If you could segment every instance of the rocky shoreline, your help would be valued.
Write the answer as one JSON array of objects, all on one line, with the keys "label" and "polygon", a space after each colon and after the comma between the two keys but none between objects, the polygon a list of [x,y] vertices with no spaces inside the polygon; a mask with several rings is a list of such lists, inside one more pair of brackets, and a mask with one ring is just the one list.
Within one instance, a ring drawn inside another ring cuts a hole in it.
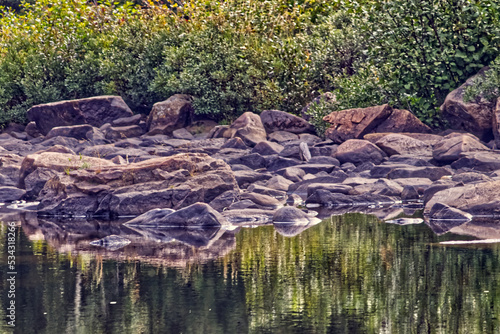
[{"label": "rocky shoreline", "polygon": [[446,220],[469,221],[474,217],[498,217],[500,213],[500,151],[492,149],[473,134],[450,130],[436,135],[408,111],[393,109],[387,105],[339,111],[324,118],[332,124],[324,140],[316,135],[311,124],[299,117],[276,110],[263,111],[259,116],[248,111],[227,127],[195,118],[190,96],[175,95],[167,100],[156,104],[148,117],[134,115],[122,99],[116,96],[104,96],[35,106],[27,113],[31,122],[26,127],[12,126],[0,135],[0,201],[16,204],[25,201],[41,216],[86,217],[109,219],[135,217],[129,224],[155,226],[216,226],[252,222],[310,223],[331,214],[382,210],[386,206],[397,209],[381,215],[385,219],[397,218],[408,207],[423,208],[427,220]]}]

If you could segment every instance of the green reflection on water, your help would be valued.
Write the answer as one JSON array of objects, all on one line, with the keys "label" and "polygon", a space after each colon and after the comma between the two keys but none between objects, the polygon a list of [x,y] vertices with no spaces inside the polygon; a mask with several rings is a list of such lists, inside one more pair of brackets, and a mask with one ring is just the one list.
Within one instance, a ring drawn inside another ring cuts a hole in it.
[{"label": "green reflection on water", "polygon": [[[16,332],[21,333],[367,333],[495,333],[499,331],[499,249],[496,245],[469,247],[445,247],[435,244],[447,237],[438,237],[425,225],[396,226],[383,223],[372,216],[349,214],[341,217],[334,217],[308,229],[294,237],[284,237],[272,226],[242,229],[236,235],[236,248],[223,257],[203,263],[191,263],[178,268],[148,264],[144,262],[104,260],[99,256],[58,254],[43,241],[30,242],[22,232],[17,234],[18,285],[16,293],[17,317]],[[5,228],[0,243],[2,249],[0,284],[3,315],[9,302],[6,295]]]}]

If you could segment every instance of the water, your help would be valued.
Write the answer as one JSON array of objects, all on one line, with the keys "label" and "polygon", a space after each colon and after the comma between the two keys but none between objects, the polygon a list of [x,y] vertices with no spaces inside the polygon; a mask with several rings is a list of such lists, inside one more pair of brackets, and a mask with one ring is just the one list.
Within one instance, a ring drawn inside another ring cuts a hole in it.
[{"label": "water", "polygon": [[[372,215],[347,214],[328,219],[314,226],[266,226],[228,230],[190,231],[174,230],[149,233],[127,229],[117,223],[64,221],[58,222],[21,216],[16,238],[17,283],[16,290],[16,333],[317,333],[499,333],[500,297],[500,249],[498,244],[474,244],[442,245],[442,241],[475,239],[500,236],[500,225],[478,222],[455,226],[432,226],[440,235],[424,224],[400,225],[383,223]],[[0,300],[2,305],[0,315],[3,320],[10,300],[7,295],[7,237],[4,223],[0,240]],[[127,236],[133,242],[120,250],[112,251],[89,245],[89,241],[111,233]],[[12,329],[2,326],[0,332],[11,333]]]}]

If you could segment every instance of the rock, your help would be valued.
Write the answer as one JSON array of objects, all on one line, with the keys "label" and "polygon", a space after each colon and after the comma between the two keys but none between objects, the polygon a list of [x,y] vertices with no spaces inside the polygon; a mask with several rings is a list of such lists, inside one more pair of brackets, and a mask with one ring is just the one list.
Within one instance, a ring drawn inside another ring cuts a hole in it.
[{"label": "rock", "polygon": [[349,195],[353,189],[351,186],[342,184],[326,183],[312,183],[308,185],[307,186],[307,196],[310,196],[315,192],[320,189],[326,190],[333,193],[339,193],[347,195]]},{"label": "rock", "polygon": [[7,186],[0,186],[0,202],[8,202],[18,200],[22,198],[25,195],[26,191],[22,189],[19,189],[15,187]]},{"label": "rock", "polygon": [[308,224],[311,220],[309,215],[303,211],[294,207],[286,206],[288,207],[283,207],[277,210],[274,214],[272,219],[274,223],[299,223]]},{"label": "rock", "polygon": [[48,133],[45,138],[46,140],[57,136],[74,138],[78,140],[87,139],[87,133],[93,129],[92,125],[84,124],[83,125],[65,126],[61,126],[52,128]]},{"label": "rock", "polygon": [[261,142],[260,142],[253,148],[251,152],[253,153],[257,153],[261,155],[268,155],[279,154],[284,148],[284,147],[277,143],[268,141],[263,141]]},{"label": "rock", "polygon": [[407,154],[420,155],[431,155],[431,146],[424,142],[404,135],[398,134],[390,134],[378,140],[375,144],[385,152],[388,156],[397,155]]},{"label": "rock", "polygon": [[460,173],[452,175],[452,181],[459,183],[465,184],[468,183],[478,183],[491,181],[492,179],[486,175],[474,172],[463,172],[465,173]]},{"label": "rock", "polygon": [[439,142],[435,146],[432,153],[434,159],[440,162],[449,163],[457,160],[469,152],[485,151],[489,151],[488,147],[482,144],[474,137],[467,134],[462,135],[462,134],[457,135],[453,134],[445,137]]},{"label": "rock", "polygon": [[27,135],[31,137],[36,138],[41,136],[41,134],[36,124],[36,122],[32,121],[26,125],[25,131]]},{"label": "rock", "polygon": [[406,178],[427,178],[433,181],[440,180],[443,176],[452,175],[451,169],[444,167],[417,167],[409,166],[407,167],[397,167],[393,169],[387,174],[387,178],[391,179]]},{"label": "rock", "polygon": [[312,207],[311,204],[315,205],[338,206],[364,206],[373,205],[390,204],[394,204],[395,200],[389,197],[381,195],[371,194],[366,194],[355,196],[351,196],[345,195],[341,193],[334,193],[321,189],[317,189],[312,195],[307,198],[306,203],[307,207]]},{"label": "rock", "polygon": [[125,127],[135,125],[139,125],[140,122],[142,117],[140,114],[138,114],[128,117],[124,117],[115,119],[111,121],[111,126],[116,127]]},{"label": "rock", "polygon": [[298,134],[307,133],[315,133],[314,126],[303,119],[294,115],[282,111],[276,110],[266,110],[261,113],[260,116],[265,129],[269,133],[277,131],[286,131],[292,133]]},{"label": "rock", "polygon": [[35,199],[43,188],[46,182],[53,177],[58,174],[57,171],[47,168],[40,167],[35,169],[32,173],[28,174],[24,179],[24,183],[26,191],[26,194],[29,199]]},{"label": "rock", "polygon": [[179,129],[175,130],[172,133],[173,137],[177,139],[192,140],[194,139],[194,137],[189,131],[184,128]]},{"label": "rock", "polygon": [[471,220],[473,216],[470,214],[442,203],[435,203],[430,210],[429,215],[430,219],[437,220],[450,220],[467,222]]},{"label": "rock", "polygon": [[214,159],[204,154],[180,154],[168,157],[155,158],[140,162],[123,165],[103,166],[100,171],[94,168],[74,170],[68,173],[61,173],[47,182],[39,195],[40,204],[38,209],[46,214],[101,215],[107,216],[138,215],[154,208],[170,208],[179,209],[197,202],[209,202],[222,193],[228,190],[239,189],[228,165],[222,161]]},{"label": "rock", "polygon": [[267,173],[262,173],[251,170],[252,171],[236,171],[234,172],[234,176],[240,188],[245,188],[249,185],[259,181],[264,181],[269,179],[272,177],[271,174]]},{"label": "rock", "polygon": [[299,145],[291,144],[289,142],[279,154],[282,157],[286,158],[290,158],[300,160],[302,161],[301,149],[300,149]]},{"label": "rock", "polygon": [[315,184],[319,183],[324,184],[336,184],[341,183],[348,177],[345,175],[341,176],[327,176],[317,177],[310,180],[305,180],[298,182],[295,183],[289,186],[288,192],[291,193],[296,192],[302,194],[307,194],[307,189],[310,184]]},{"label": "rock", "polygon": [[393,109],[389,117],[377,126],[374,132],[381,133],[385,132],[390,133],[408,133],[406,132],[415,133],[430,133],[431,129],[426,125],[421,122],[417,117],[407,110]]},{"label": "rock", "polygon": [[125,224],[129,226],[139,226],[143,227],[147,225],[153,227],[184,227],[189,228],[194,227],[198,228],[229,225],[228,224],[227,220],[219,213],[207,204],[205,203],[196,203],[172,213],[170,213],[155,209],[145,213],[126,223]]},{"label": "rock", "polygon": [[308,162],[310,164],[320,164],[331,165],[339,167],[340,165],[340,163],[338,159],[328,156],[314,156],[316,157],[312,157]]},{"label": "rock", "polygon": [[309,150],[308,144],[305,142],[301,142],[299,145],[300,155],[300,159],[304,161],[309,161],[311,158],[311,154]]},{"label": "rock", "polygon": [[251,184],[247,189],[248,192],[264,195],[272,197],[281,200],[286,198],[286,191],[281,191],[263,186],[256,184]]},{"label": "rock", "polygon": [[500,200],[498,196],[498,189],[500,189],[500,180],[495,181],[481,183],[467,184],[461,187],[455,187],[438,191],[429,199],[425,205],[425,212],[429,212],[436,203],[441,203],[461,210],[474,215],[479,215],[492,216],[500,214]]},{"label": "rock", "polygon": [[273,210],[278,208],[282,206],[280,201],[272,197],[266,195],[255,193],[242,193],[240,196],[241,200],[249,200],[256,204],[258,209]]},{"label": "rock", "polygon": [[464,94],[467,87],[471,86],[476,77],[484,75],[485,67],[479,73],[470,78],[458,88],[448,94],[443,104],[440,108],[442,117],[447,121],[451,129],[459,130],[463,130],[471,133],[486,141],[492,138],[492,129],[494,117],[493,115],[494,103],[488,101],[482,98],[476,101],[464,102]]},{"label": "rock", "polygon": [[103,247],[111,251],[115,251],[124,247],[131,243],[129,239],[115,235],[109,235],[102,239],[90,242],[90,245]]},{"label": "rock", "polygon": [[401,199],[404,201],[418,200],[420,197],[417,187],[416,187],[412,185],[405,185],[401,193]]},{"label": "rock", "polygon": [[400,197],[404,188],[397,183],[391,180],[385,179],[380,179],[373,183],[368,183],[361,185],[355,186],[349,195],[359,195],[368,193],[380,195],[391,196],[395,196]]},{"label": "rock", "polygon": [[426,166],[436,166],[429,161],[431,161],[431,157],[427,156],[422,157],[416,157],[413,155],[393,155],[385,162],[383,163],[388,165],[395,164],[401,164],[419,167]]},{"label": "rock", "polygon": [[430,201],[430,200],[437,192],[454,187],[457,183],[447,179],[443,179],[445,180],[439,180],[433,183],[428,187],[424,190],[423,196],[423,200],[424,204]]},{"label": "rock", "polygon": [[155,103],[147,119],[147,128],[150,134],[169,134],[173,131],[190,125],[192,121],[194,110],[192,104],[192,98],[190,95],[176,94],[166,100],[161,102]]},{"label": "rock", "polygon": [[335,157],[342,163],[349,162],[357,164],[370,161],[375,164],[379,164],[385,159],[386,155],[382,150],[375,145],[368,141],[355,139],[350,139],[341,144],[338,148]]},{"label": "rock", "polygon": [[350,139],[359,139],[374,129],[391,114],[392,108],[387,105],[373,107],[352,109],[333,112],[323,118],[323,120],[333,125],[325,132],[326,137],[338,144]]},{"label": "rock", "polygon": [[293,168],[304,170],[305,174],[317,174],[321,172],[326,172],[327,174],[332,172],[336,167],[335,165],[327,164],[302,164],[295,167],[290,167]]},{"label": "rock", "polygon": [[295,134],[290,132],[284,131],[277,131],[270,133],[268,136],[269,141],[277,142],[277,143],[281,144],[292,141],[295,141],[299,139],[298,135]]},{"label": "rock", "polygon": [[272,189],[275,189],[279,191],[283,191],[286,192],[291,184],[294,182],[280,175],[273,175],[272,178],[267,181],[266,186]]},{"label": "rock", "polygon": [[221,149],[226,148],[240,149],[244,150],[248,148],[247,144],[246,146],[245,144],[241,138],[236,137],[230,139],[225,143],[221,146]]},{"label": "rock", "polygon": [[225,210],[222,214],[230,223],[235,224],[267,224],[272,222],[272,218],[274,214],[275,210],[250,209],[243,209],[241,210]]},{"label": "rock", "polygon": [[45,104],[36,105],[29,109],[27,113],[27,117],[29,121],[34,121],[38,129],[42,135],[47,135],[52,128],[60,126],[69,126],[83,124],[89,124],[95,127],[99,127],[118,118],[133,116],[132,112],[120,96],[98,96],[83,99],[63,101]]},{"label": "rock", "polygon": [[304,142],[311,146],[318,144],[318,143],[322,142],[322,139],[319,137],[315,135],[308,133],[303,133],[299,135],[299,140],[300,142]]},{"label": "rock", "polygon": [[301,182],[306,173],[303,169],[298,168],[294,167],[288,167],[283,170],[283,174],[282,176],[289,180],[293,182]]},{"label": "rock", "polygon": [[268,161],[267,166],[267,170],[270,171],[277,171],[286,168],[296,166],[302,164],[302,162],[296,159],[291,158],[277,157],[273,158]]},{"label": "rock", "polygon": [[0,186],[6,186],[17,187],[19,183],[19,179],[20,167],[21,163],[24,158],[15,154],[7,154],[0,156]]},{"label": "rock", "polygon": [[256,169],[265,168],[267,164],[267,163],[266,159],[259,154],[257,153],[253,153],[251,154],[245,155],[235,158],[229,160],[228,163],[231,165],[236,164],[245,165],[255,170]]},{"label": "rock", "polygon": [[132,138],[141,136],[144,132],[142,128],[138,125],[129,125],[131,126],[115,127],[109,127],[106,131],[105,138],[109,140],[119,140],[128,138]]},{"label": "rock", "polygon": [[107,160],[80,155],[75,155],[63,153],[51,152],[44,152],[42,153],[29,155],[24,158],[21,165],[19,183],[23,189],[25,185],[24,179],[38,168],[47,168],[62,173],[68,173],[73,170],[84,169],[92,170],[93,172],[106,167],[116,166],[115,164]]},{"label": "rock", "polygon": [[253,147],[260,142],[265,141],[267,136],[266,131],[263,125],[259,116],[255,114],[250,112],[246,112],[233,122],[228,130],[231,137],[238,137],[242,139],[246,145]]},{"label": "rock", "polygon": [[461,158],[451,164],[451,168],[456,169],[467,168],[469,169],[481,172],[488,172],[495,171],[500,169],[500,154],[492,151],[488,151],[489,152],[467,153],[463,154]]},{"label": "rock", "polygon": [[211,201],[209,204],[211,207],[220,212],[224,211],[225,209],[229,207],[236,202],[240,200],[239,195],[239,191],[235,190],[230,190],[221,194]]},{"label": "rock", "polygon": [[420,132],[427,133],[431,131],[430,128],[425,125],[416,117],[407,110],[403,110],[393,109],[387,105],[365,108],[361,108],[338,111],[332,113],[324,117],[324,120],[333,125],[326,131],[326,137],[337,143],[341,143],[349,139],[361,139],[367,134],[373,132]]},{"label": "rock", "polygon": [[230,138],[229,132],[230,133],[229,129],[229,125],[215,125],[210,131],[207,136],[207,138]]}]

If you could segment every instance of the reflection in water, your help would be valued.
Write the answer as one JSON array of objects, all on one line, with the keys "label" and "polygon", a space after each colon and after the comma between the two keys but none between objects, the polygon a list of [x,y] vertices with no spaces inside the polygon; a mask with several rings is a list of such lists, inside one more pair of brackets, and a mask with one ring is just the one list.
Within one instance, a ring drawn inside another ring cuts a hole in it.
[{"label": "reflection in water", "polygon": [[[441,223],[438,232],[446,230],[457,234],[436,235],[426,224],[410,225],[385,224],[374,216],[348,214],[330,218],[314,226],[297,226],[269,225],[256,228],[197,230],[143,230],[127,228],[120,224],[99,221],[53,222],[28,216],[21,219],[23,233],[18,233],[17,248],[19,279],[16,300],[19,306],[16,331],[20,333],[313,333],[495,333],[500,330],[497,317],[500,313],[500,250],[496,244],[452,247],[440,245],[439,241],[469,239],[466,235],[499,238],[499,226],[488,222],[476,221],[448,228]],[[111,234],[127,237],[132,243],[115,251],[93,246],[88,243]],[[0,245],[3,256],[0,271],[1,290],[5,291],[6,255],[5,232],[3,227]],[[3,292],[0,298],[4,315],[8,300]]]}]

